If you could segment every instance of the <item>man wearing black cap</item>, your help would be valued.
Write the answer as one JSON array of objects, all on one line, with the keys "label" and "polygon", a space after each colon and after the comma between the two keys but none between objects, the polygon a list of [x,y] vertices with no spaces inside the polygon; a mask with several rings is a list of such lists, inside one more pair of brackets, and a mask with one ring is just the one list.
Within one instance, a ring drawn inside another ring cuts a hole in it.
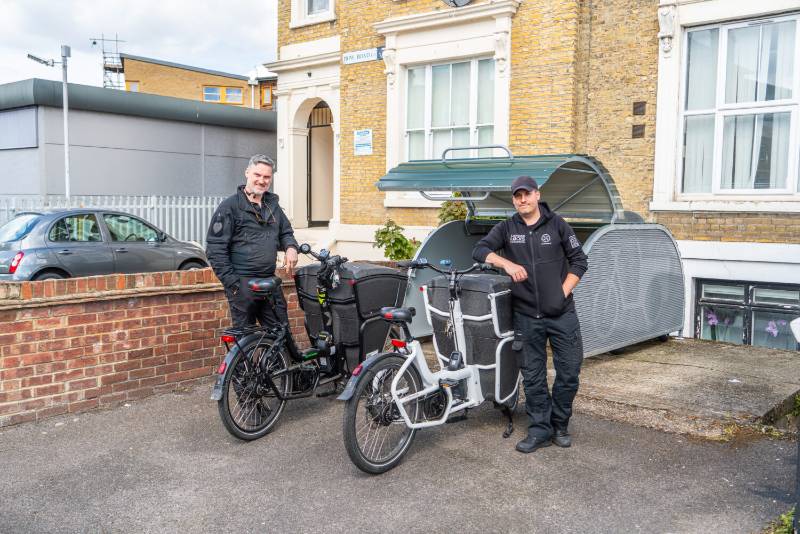
[{"label": "man wearing black cap", "polygon": [[[578,388],[583,351],[579,324],[574,305],[572,292],[588,268],[588,260],[572,228],[564,219],[550,210],[546,203],[540,201],[540,193],[536,182],[531,176],[519,176],[512,184],[513,204],[518,213],[494,226],[486,236],[477,243],[473,251],[475,261],[491,263],[504,270],[513,280],[512,291],[514,306],[515,349],[522,348],[522,370],[526,401],[526,410],[530,420],[528,436],[516,445],[518,452],[529,453],[553,443],[561,447],[570,447],[571,439],[567,429],[572,410],[572,404]],[[552,388],[552,397],[548,389],[546,361],[546,342],[550,340],[556,376]]]}]

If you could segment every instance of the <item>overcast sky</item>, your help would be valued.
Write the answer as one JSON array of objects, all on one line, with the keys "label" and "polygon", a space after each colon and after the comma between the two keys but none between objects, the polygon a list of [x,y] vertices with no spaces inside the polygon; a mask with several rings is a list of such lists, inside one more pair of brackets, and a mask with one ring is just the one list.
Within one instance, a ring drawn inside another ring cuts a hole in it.
[{"label": "overcast sky", "polygon": [[26,57],[29,52],[45,59],[60,59],[60,45],[66,44],[72,47],[72,56],[68,62],[69,82],[101,86],[103,78],[101,46],[92,46],[90,38],[104,36],[114,38],[115,33],[126,42],[119,45],[122,52],[247,76],[255,66],[276,59],[276,0],[228,0],[224,2],[205,0],[0,0],[0,84],[30,78],[61,80],[61,68],[37,64]]}]

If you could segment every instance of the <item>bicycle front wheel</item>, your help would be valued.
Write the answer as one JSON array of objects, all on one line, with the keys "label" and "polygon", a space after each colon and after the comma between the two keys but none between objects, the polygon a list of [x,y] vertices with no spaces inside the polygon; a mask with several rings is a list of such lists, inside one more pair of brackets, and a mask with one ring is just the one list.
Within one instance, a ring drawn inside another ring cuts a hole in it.
[{"label": "bicycle front wheel", "polygon": [[224,427],[234,436],[243,440],[254,440],[264,436],[272,430],[284,408],[286,401],[278,398],[265,379],[268,374],[283,397],[289,392],[289,376],[285,374],[276,379],[273,375],[277,372],[287,369],[287,360],[282,346],[270,354],[271,340],[263,339],[244,347],[231,362],[224,381],[222,398],[217,403]]},{"label": "bicycle front wheel", "polygon": [[[355,465],[363,471],[372,474],[378,474],[388,471],[398,464],[412,443],[416,430],[408,427],[403,419],[391,394],[391,385],[406,359],[396,356],[391,356],[382,360],[366,371],[364,376],[360,379],[352,397],[346,402],[343,426],[344,443],[349,456]],[[403,397],[414,394],[422,389],[420,376],[413,364],[406,369],[398,381],[397,392]],[[421,409],[419,401],[413,401],[403,405],[412,422],[416,420]]]}]

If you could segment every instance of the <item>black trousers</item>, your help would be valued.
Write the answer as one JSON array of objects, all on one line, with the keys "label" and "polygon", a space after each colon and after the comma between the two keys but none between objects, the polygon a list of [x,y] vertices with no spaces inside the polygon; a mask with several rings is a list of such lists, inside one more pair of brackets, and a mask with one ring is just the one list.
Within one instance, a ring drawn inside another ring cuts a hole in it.
[{"label": "black trousers", "polygon": [[[530,420],[528,434],[548,440],[556,428],[566,429],[572,413],[572,405],[579,386],[579,375],[583,357],[583,350],[579,322],[574,308],[557,317],[546,317],[537,319],[518,313],[514,317],[514,326],[516,333],[522,337],[522,356],[521,367],[526,400],[526,411]],[[553,354],[553,362],[556,374],[551,393],[548,388],[546,343],[549,339]]]},{"label": "black trousers", "polygon": [[226,290],[226,296],[228,300],[232,323],[234,327],[252,326],[257,323],[263,326],[275,326],[279,324],[288,323],[287,305],[281,290],[274,292],[274,308],[267,298],[257,296],[248,288],[247,283],[250,277],[241,277],[239,290],[234,294],[231,290]]}]

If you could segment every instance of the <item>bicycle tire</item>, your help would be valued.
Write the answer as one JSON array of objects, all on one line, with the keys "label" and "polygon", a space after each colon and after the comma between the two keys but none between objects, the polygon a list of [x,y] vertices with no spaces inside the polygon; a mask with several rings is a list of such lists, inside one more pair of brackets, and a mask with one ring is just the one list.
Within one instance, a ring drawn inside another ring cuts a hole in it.
[{"label": "bicycle tire", "polygon": [[[416,430],[408,427],[400,415],[391,397],[390,387],[396,373],[405,362],[405,358],[398,356],[389,356],[378,362],[366,371],[364,377],[359,380],[353,395],[346,403],[343,421],[343,434],[345,447],[352,462],[361,470],[370,474],[384,473],[399,464],[413,441]],[[412,364],[402,375],[398,384],[402,388],[408,388],[407,393],[412,394],[423,388],[417,369]],[[392,427],[402,428],[388,452],[381,454]],[[416,420],[421,406],[419,402],[412,402],[406,408],[412,421]],[[359,415],[360,407],[364,408],[364,415]],[[360,435],[364,438],[365,444],[361,444]]]},{"label": "bicycle tire", "polygon": [[[232,360],[225,377],[222,397],[218,402],[218,408],[223,424],[229,433],[241,440],[248,441],[258,439],[272,431],[285,407],[286,401],[279,399],[270,391],[264,392],[264,384],[260,383],[256,369],[260,358],[264,357],[273,344],[270,339],[261,339],[244,346]],[[267,367],[270,373],[289,368],[283,347],[272,355]],[[290,383],[288,375],[283,375],[274,383],[284,397],[288,392]]]}]

